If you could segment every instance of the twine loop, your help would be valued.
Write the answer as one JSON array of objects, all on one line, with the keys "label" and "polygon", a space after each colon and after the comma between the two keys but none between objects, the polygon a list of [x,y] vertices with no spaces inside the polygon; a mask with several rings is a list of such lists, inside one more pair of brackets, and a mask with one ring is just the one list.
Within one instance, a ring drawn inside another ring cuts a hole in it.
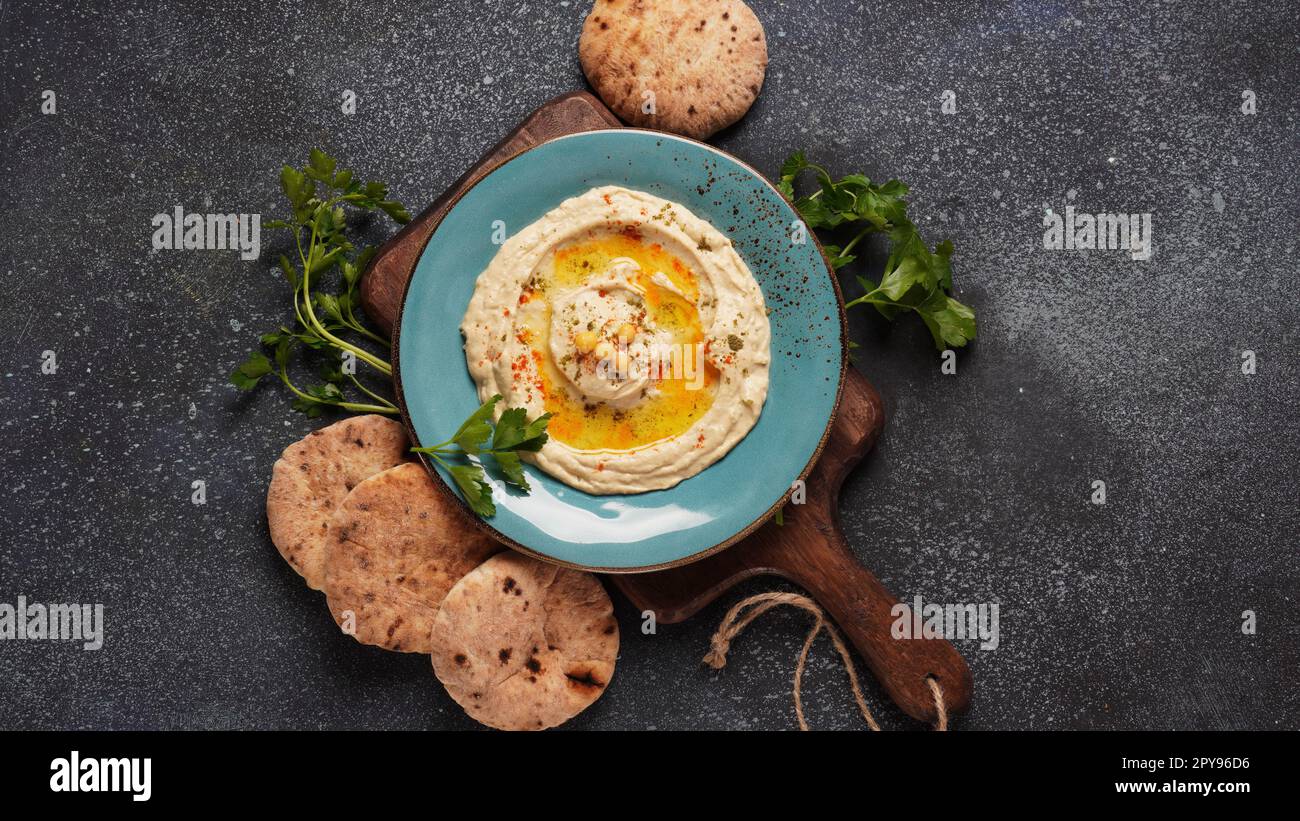
[{"label": "twine loop", "polygon": [[[847,671],[853,696],[860,712],[870,729],[876,731],[882,730],[871,712],[863,694],[851,655],[839,632],[828,619],[822,609],[809,597],[793,593],[769,592],[746,597],[730,609],[712,637],[710,649],[702,661],[714,669],[722,669],[726,664],[731,644],[750,623],[767,611],[783,605],[793,606],[814,616],[814,623],[803,644],[797,662],[793,679],[793,700],[800,729],[806,732],[809,728],[804,715],[802,697],[802,681],[811,646],[821,631],[826,630]],[[947,731],[948,717],[941,687],[932,676],[925,679],[935,700],[937,718],[934,727],[937,731]]]}]

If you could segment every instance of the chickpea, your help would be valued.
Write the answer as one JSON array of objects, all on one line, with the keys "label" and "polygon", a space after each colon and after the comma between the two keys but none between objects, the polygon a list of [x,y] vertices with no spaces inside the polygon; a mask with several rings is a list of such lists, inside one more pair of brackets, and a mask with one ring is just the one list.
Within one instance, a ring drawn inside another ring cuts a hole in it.
[{"label": "chickpea", "polygon": [[590,353],[596,346],[598,341],[598,337],[596,333],[591,331],[584,331],[575,335],[574,342],[576,348],[581,354]]},{"label": "chickpea", "polygon": [[594,351],[596,358],[603,360],[609,360],[614,356],[615,350],[614,346],[607,341],[601,341],[595,346]]},{"label": "chickpea", "polygon": [[616,331],[616,338],[625,345],[630,344],[637,333],[636,327],[629,323],[625,323]]}]

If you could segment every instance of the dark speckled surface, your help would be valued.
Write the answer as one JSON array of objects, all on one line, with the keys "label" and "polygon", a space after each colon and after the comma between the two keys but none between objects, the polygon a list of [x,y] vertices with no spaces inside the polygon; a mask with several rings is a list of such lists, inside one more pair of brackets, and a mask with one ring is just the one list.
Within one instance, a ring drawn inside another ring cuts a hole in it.
[{"label": "dark speckled surface", "polygon": [[[921,324],[852,314],[858,364],[883,393],[891,416],[881,443],[846,486],[841,509],[852,546],[899,596],[1000,605],[1001,645],[993,652],[962,641],[977,691],[965,728],[1298,728],[1300,494],[1292,472],[1299,458],[1296,275],[1298,34],[1294,4],[1284,2],[755,3],[772,51],[766,87],[748,118],[713,142],[770,174],[799,146],[837,171],[899,177],[913,186],[914,216],[934,238],[951,237],[959,296],[978,310],[980,338],[946,377]],[[574,49],[585,3],[48,3],[0,1],[0,185],[2,306],[0,601],[103,602],[107,637],[96,653],[70,643],[0,641],[0,727],[267,727],[461,728],[474,726],[439,688],[425,659],[355,646],[274,552],[266,537],[263,498],[271,464],[285,444],[312,428],[273,388],[243,398],[224,379],[261,331],[280,322],[283,291],[266,264],[219,252],[152,252],[150,217],[179,203],[191,211],[277,212],[276,168],[320,143],[416,207],[430,200],[535,105],[583,84]],[[699,666],[712,628],[738,591],[688,623],[642,635],[636,613],[619,600],[624,646],[609,693],[570,726],[588,728],[793,728],[788,677],[806,625],[802,615],[772,614],[739,641],[723,674]],[[1044,252],[1041,215],[1069,204],[1088,210],[1153,214],[1153,259],[1139,263],[1118,252]],[[829,647],[819,644],[809,673],[808,720],[819,729],[860,727]],[[42,89],[58,93],[58,114],[39,114]],[[358,92],[356,117],[338,110],[344,88]],[[207,505],[190,504],[193,480],[207,482]],[[1107,504],[1089,503],[1094,479],[1107,482]],[[887,728],[916,726],[882,704]],[[1242,611],[1257,613],[1258,634],[1242,635]],[[58,373],[40,373],[44,350],[57,353]],[[1239,369],[1246,348],[1259,358],[1254,376]],[[940,112],[943,90],[956,92],[956,114]],[[1241,113],[1244,89],[1256,93],[1257,114]]]}]

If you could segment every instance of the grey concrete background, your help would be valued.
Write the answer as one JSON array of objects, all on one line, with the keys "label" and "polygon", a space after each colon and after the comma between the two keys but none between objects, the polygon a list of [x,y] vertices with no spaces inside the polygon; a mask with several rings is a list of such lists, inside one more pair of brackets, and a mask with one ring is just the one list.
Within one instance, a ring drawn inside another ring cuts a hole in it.
[{"label": "grey concrete background", "polygon": [[[765,89],[748,118],[713,142],[772,175],[788,152],[801,147],[836,171],[901,178],[913,187],[913,214],[933,239],[952,238],[958,295],[977,309],[981,336],[946,377],[920,322],[853,314],[858,364],[883,392],[891,415],[882,442],[845,488],[841,511],[854,550],[899,596],[1001,605],[1001,647],[991,653],[960,643],[975,673],[976,699],[961,728],[1300,728],[1297,692],[1298,405],[1296,276],[1298,27],[1292,2],[818,2],[755,2],[772,54]],[[419,209],[538,103],[584,85],[575,54],[585,2],[61,3],[0,1],[1,374],[0,601],[103,602],[109,635],[98,653],[68,643],[0,641],[0,726],[8,728],[465,728],[475,726],[439,688],[425,659],[364,648],[338,633],[321,601],[281,561],[266,538],[263,499],[271,464],[285,445],[314,427],[273,386],[243,398],[225,375],[281,316],[286,297],[267,260],[246,263],[230,252],[153,253],[149,218],[179,203],[190,210],[279,213],[277,168],[320,144]],[[624,636],[618,672],[606,696],[569,726],[585,728],[794,728],[789,676],[807,624],[803,615],[771,614],[737,642],[730,667],[718,675],[699,666],[713,625],[741,594],[777,586],[758,580],[686,623],[644,637],[632,608],[616,598]],[[1145,263],[1118,252],[1044,252],[1041,214],[1073,202],[1081,211],[1152,212],[1156,253]],[[807,711],[815,728],[861,728],[831,649],[821,642],[808,675]],[[916,728],[871,688],[887,728]],[[339,112],[343,88],[359,93],[357,116]],[[41,90],[57,92],[58,115],[39,114]],[[207,481],[207,506],[190,504],[192,480]],[[1108,483],[1107,505],[1089,503],[1093,479]],[[1258,635],[1242,635],[1242,611],[1257,612]],[[1257,352],[1258,373],[1241,374],[1242,350]],[[57,352],[58,374],[41,374],[42,351]],[[944,89],[957,93],[957,113],[939,112]],[[1258,113],[1241,113],[1243,89],[1256,92]]]}]

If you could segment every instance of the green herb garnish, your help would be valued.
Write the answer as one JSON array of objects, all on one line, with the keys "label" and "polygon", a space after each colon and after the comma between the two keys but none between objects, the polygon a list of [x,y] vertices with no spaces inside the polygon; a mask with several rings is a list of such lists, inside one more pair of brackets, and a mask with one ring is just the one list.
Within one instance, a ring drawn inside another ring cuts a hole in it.
[{"label": "green herb garnish", "polygon": [[[834,182],[825,168],[808,161],[802,151],[797,151],[783,164],[778,187],[793,203],[810,229],[836,229],[845,224],[862,225],[845,245],[824,244],[824,250],[836,270],[856,259],[853,250],[867,234],[882,233],[889,237],[891,248],[879,283],[862,276],[856,277],[866,293],[846,303],[846,308],[869,303],[890,321],[904,311],[915,311],[927,325],[938,349],[961,347],[977,335],[973,310],[953,298],[950,259],[953,249],[951,242],[943,241],[932,252],[906,215],[908,187],[896,179],[879,185],[862,175],[854,173]],[[820,189],[811,195],[795,198],[794,181],[805,169],[814,172]]]},{"label": "green herb garnish", "polygon": [[[492,420],[496,405],[502,399],[502,395],[495,395],[470,415],[451,438],[435,446],[410,448],[413,452],[427,455],[449,472],[473,511],[483,517],[493,516],[496,511],[491,489],[482,466],[481,456],[489,453],[497,464],[506,483],[527,492],[531,490],[524,473],[520,453],[539,451],[548,439],[546,428],[551,416],[550,412],[528,421],[525,408],[511,408],[504,411],[493,428]],[[477,462],[469,461],[468,456],[481,457]],[[453,459],[465,462],[452,463]]]},{"label": "green herb garnish", "polygon": [[[410,222],[410,215],[398,201],[387,199],[389,189],[383,182],[359,182],[350,170],[338,169],[336,160],[313,148],[307,165],[300,169],[284,165],[280,175],[281,188],[292,208],[292,219],[267,221],[265,229],[287,229],[293,234],[297,263],[281,254],[278,264],[292,288],[295,326],[261,335],[261,350],[254,351],[230,376],[230,382],[242,390],[252,390],[266,374],[275,373],[294,396],[293,408],[313,418],[329,406],[356,413],[398,414],[396,404],[363,385],[356,375],[355,362],[361,362],[388,377],[393,369],[386,359],[358,345],[360,340],[387,348],[390,341],[360,321],[358,289],[360,278],[376,249],[369,245],[358,250],[346,237],[347,209],[369,212],[379,209],[399,223]],[[300,390],[289,378],[288,366],[294,349],[315,352],[326,357],[320,383]],[[333,294],[324,290],[322,276],[336,269],[340,272]],[[351,401],[344,395],[344,388],[365,394],[361,401]]]}]

